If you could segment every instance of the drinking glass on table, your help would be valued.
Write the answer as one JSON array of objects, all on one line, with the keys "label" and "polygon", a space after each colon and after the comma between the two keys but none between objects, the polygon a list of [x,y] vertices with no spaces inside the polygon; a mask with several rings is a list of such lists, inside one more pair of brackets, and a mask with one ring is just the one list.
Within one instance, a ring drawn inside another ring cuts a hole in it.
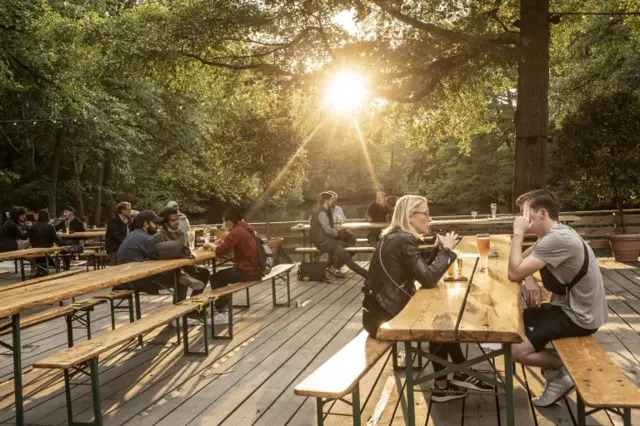
[{"label": "drinking glass on table", "polygon": [[462,259],[459,252],[455,251],[457,258],[450,265],[447,272],[449,280],[450,279],[455,279],[461,276],[462,274]]},{"label": "drinking glass on table", "polygon": [[204,244],[208,244],[210,240],[210,230],[208,226],[204,224],[203,228],[203,232]]},{"label": "drinking glass on table", "polygon": [[490,239],[489,234],[477,234],[477,245],[480,258],[480,267],[481,267],[480,271],[485,272],[483,271],[488,271],[488,260],[490,248]]},{"label": "drinking glass on table", "polygon": [[497,215],[497,203],[491,203],[491,210],[492,218],[495,219],[496,219]]},{"label": "drinking glass on table", "polygon": [[473,211],[472,210],[471,215],[474,221],[475,219],[476,221],[477,211]]}]

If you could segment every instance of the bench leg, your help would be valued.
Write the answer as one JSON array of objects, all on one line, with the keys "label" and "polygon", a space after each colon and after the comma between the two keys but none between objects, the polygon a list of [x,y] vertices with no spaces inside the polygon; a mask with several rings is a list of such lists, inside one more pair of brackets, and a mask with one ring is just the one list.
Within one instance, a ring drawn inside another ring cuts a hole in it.
[{"label": "bench leg", "polygon": [[406,378],[407,400],[407,409],[408,417],[406,420],[407,426],[415,426],[415,408],[414,403],[413,380],[413,364],[412,343],[409,341],[405,341],[405,360]]},{"label": "bench leg", "polygon": [[248,308],[250,307],[249,294],[249,289],[247,286],[246,291],[246,304],[244,305],[233,305],[231,302],[229,305],[229,309],[233,308],[231,307],[240,308]]},{"label": "bench leg", "polygon": [[187,317],[185,316],[182,317],[183,323],[183,335],[184,355],[201,356],[207,357],[209,353],[208,346],[208,338],[207,315],[207,305],[204,305],[201,313],[200,314],[203,321],[203,328],[204,332],[203,334],[204,352],[195,352],[189,351],[189,341],[188,330]]},{"label": "bench leg", "polygon": [[507,419],[507,426],[515,426],[514,399],[514,395],[513,376],[514,370],[512,358],[511,344],[503,344],[504,354],[505,374],[504,381],[506,397]]},{"label": "bench leg", "polygon": [[360,400],[359,387],[359,382],[354,388],[352,392],[352,402],[353,426],[361,426]]},{"label": "bench leg", "polygon": [[624,408],[623,411],[623,422],[624,426],[631,426],[631,412],[630,408]]},{"label": "bench leg", "polygon": [[[274,277],[272,279],[272,299],[274,307],[285,306],[290,306],[290,272],[287,272],[286,279],[282,276]],[[281,279],[286,283],[287,291],[287,304],[281,303],[276,303],[276,280]]]},{"label": "bench leg", "polygon": [[96,426],[102,426],[101,403],[100,398],[99,385],[98,372],[99,374],[98,361],[97,357],[90,360],[91,377],[92,395],[93,399],[94,415],[94,422]]},{"label": "bench leg", "polygon": [[319,398],[316,398],[317,408],[317,425],[319,426],[323,426],[323,402],[322,398],[317,397]]},{"label": "bench leg", "polygon": [[112,330],[115,330],[115,310],[114,303],[113,299],[109,299],[110,305],[110,310],[111,322]]},{"label": "bench leg", "polygon": [[64,369],[65,394],[66,399],[66,403],[68,422],[69,425],[73,425],[73,416],[72,403],[70,387],[70,378],[68,369]]},{"label": "bench leg", "polygon": [[69,315],[65,316],[65,318],[66,323],[67,327],[67,336],[68,346],[69,348],[73,347],[74,343],[72,316],[73,315]]}]

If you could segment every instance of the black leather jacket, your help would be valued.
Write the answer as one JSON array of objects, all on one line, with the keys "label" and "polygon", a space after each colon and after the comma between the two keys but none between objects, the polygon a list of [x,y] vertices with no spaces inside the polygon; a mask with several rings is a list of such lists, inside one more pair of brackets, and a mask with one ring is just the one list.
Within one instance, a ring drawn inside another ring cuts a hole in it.
[{"label": "black leather jacket", "polygon": [[448,249],[442,248],[433,251],[428,259],[423,258],[418,247],[419,241],[413,234],[400,230],[393,230],[384,237],[378,244],[372,258],[363,292],[367,295],[375,297],[376,302],[388,313],[395,316],[402,310],[416,291],[414,281],[418,281],[423,288],[432,288],[436,286],[449,267],[450,263],[456,259],[455,253]]}]

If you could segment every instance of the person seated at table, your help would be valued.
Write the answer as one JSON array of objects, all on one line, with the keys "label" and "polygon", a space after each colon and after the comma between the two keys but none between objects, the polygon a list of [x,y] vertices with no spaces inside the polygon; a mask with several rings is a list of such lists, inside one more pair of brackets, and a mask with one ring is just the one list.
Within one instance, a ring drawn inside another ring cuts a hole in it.
[{"label": "person seated at table", "polygon": [[385,202],[387,210],[386,221],[390,223],[394,212],[398,197],[390,194],[388,197],[387,195]]},{"label": "person seated at table", "polygon": [[179,217],[179,228],[184,236],[185,246],[188,247],[190,246],[190,238],[189,233],[191,229],[189,220],[185,214],[181,212],[179,208],[179,204],[175,201],[171,201],[167,203],[166,208],[173,208],[178,211]]},{"label": "person seated at table", "polygon": [[341,265],[346,265],[349,269],[366,278],[367,274],[367,270],[358,265],[344,249],[349,243],[345,242],[345,238],[350,238],[339,234],[333,227],[333,216],[331,211],[336,202],[331,192],[322,192],[318,197],[318,205],[312,214],[310,221],[310,238],[315,247],[322,252],[330,255],[329,264],[327,268],[328,273],[343,279],[344,275],[340,271]]},{"label": "person seated at table", "polygon": [[[419,282],[422,289],[430,289],[436,287],[450,265],[456,258],[456,254],[452,251],[456,244],[457,234],[451,233],[437,237],[437,246],[428,260],[422,257],[419,248],[421,236],[429,232],[429,207],[425,197],[408,195],[398,199],[390,226],[384,230],[372,258],[367,279],[363,288],[363,326],[370,336],[375,338],[379,327],[399,314],[416,292],[415,281]],[[431,399],[437,403],[465,397],[467,388],[482,392],[493,392],[493,387],[472,376],[457,372],[450,383],[446,375],[435,379]],[[459,364],[466,361],[459,343],[439,343],[431,342],[428,352],[445,360],[449,357],[453,363]],[[434,372],[443,371],[446,367],[433,362]]]},{"label": "person seated at table", "polygon": [[[223,212],[223,224],[229,232],[223,240],[216,238],[212,244],[205,244],[203,248],[215,251],[217,257],[233,251],[234,255],[234,265],[229,268],[217,271],[210,279],[210,284],[212,289],[220,288],[233,283],[247,281],[262,280],[262,272],[258,264],[258,255],[254,228],[245,221],[239,208],[233,207]],[[225,309],[232,309],[228,304],[228,298],[223,300],[216,300],[215,305],[218,313],[214,322],[226,321]]]},{"label": "person seated at table", "polygon": [[[342,223],[346,222],[346,216],[342,208],[336,204],[333,208],[332,210],[333,222],[336,223]],[[326,191],[332,194],[335,198],[337,203],[338,196],[336,192],[330,191]]]},{"label": "person seated at table", "polygon": [[24,241],[28,239],[27,234],[20,229],[20,223],[22,219],[26,214],[26,209],[16,206],[11,208],[9,217],[5,222],[0,229],[0,252],[5,252],[18,250],[25,247],[24,243],[19,243],[19,241]]},{"label": "person seated at table", "polygon": [[[387,222],[387,215],[389,212],[387,208],[386,201],[387,196],[383,190],[376,193],[376,202],[370,204],[365,215],[367,220],[368,221],[374,223],[382,223]],[[379,241],[382,230],[380,229],[370,229],[367,236],[370,246],[375,247]]]},{"label": "person seated at table", "polygon": [[59,223],[55,228],[55,230],[63,233],[82,232],[86,231],[84,223],[78,218],[74,215],[78,212],[71,206],[66,206],[63,210],[63,216],[64,220]]},{"label": "person seated at table", "polygon": [[[50,248],[55,244],[59,246],[64,245],[60,237],[56,232],[53,225],[50,222],[50,216],[47,209],[41,209],[38,213],[38,220],[34,223],[32,225],[27,232],[32,248]],[[43,275],[49,263],[45,257],[36,258],[35,263],[41,266],[43,270],[38,269],[37,272],[32,274],[34,276]]]},{"label": "person seated at table", "polygon": [[[162,227],[153,237],[154,244],[157,244],[168,241],[179,241],[188,251],[188,245],[186,241],[186,236],[180,228],[180,215],[177,209],[167,207],[160,213],[163,220]],[[195,265],[188,265],[181,268],[184,273],[180,275],[180,284],[193,288],[191,296],[193,296],[201,293],[210,279],[209,269]]]},{"label": "person seated at table", "polygon": [[106,251],[111,257],[113,262],[115,262],[117,251],[124,240],[131,231],[133,227],[132,213],[131,204],[128,202],[120,202],[116,208],[116,213],[108,219],[105,237],[105,247]]},{"label": "person seated at table", "polygon": [[[554,339],[591,335],[608,320],[608,311],[602,275],[593,251],[571,227],[557,222],[561,203],[551,191],[540,189],[522,195],[516,200],[523,213],[514,220],[512,243],[509,259],[508,278],[516,283],[524,280],[528,305],[523,314],[526,337],[524,342],[512,346],[514,360],[524,365],[541,367],[547,383],[543,394],[532,403],[537,406],[545,407],[554,404],[573,389],[574,385],[561,360],[554,351],[545,348]],[[550,303],[541,303],[540,289],[532,274],[540,270],[543,286],[552,293]],[[523,252],[522,245],[524,234],[530,230],[538,237],[537,243]]]}]

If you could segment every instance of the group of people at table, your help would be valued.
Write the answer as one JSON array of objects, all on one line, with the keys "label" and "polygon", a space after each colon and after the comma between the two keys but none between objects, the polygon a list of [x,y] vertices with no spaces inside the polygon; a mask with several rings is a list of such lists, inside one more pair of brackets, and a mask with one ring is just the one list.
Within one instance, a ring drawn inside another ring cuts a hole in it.
[{"label": "group of people at table", "polygon": [[[512,242],[508,262],[508,280],[522,284],[527,306],[522,313],[526,336],[523,342],[512,346],[512,359],[524,365],[542,368],[546,382],[545,391],[532,402],[537,406],[545,407],[553,405],[574,389],[574,383],[556,353],[547,347],[554,339],[591,335],[607,321],[608,315],[603,279],[594,253],[575,230],[559,221],[560,201],[551,191],[540,189],[521,195],[516,202],[522,213],[514,218]],[[338,198],[332,191],[319,194],[318,204],[310,220],[310,238],[317,249],[330,255],[330,264],[327,269],[331,274],[341,276],[340,267],[344,265],[365,278],[363,290],[363,328],[375,339],[379,327],[400,313],[419,289],[431,289],[437,285],[457,257],[456,251],[457,235],[453,232],[437,236],[435,248],[425,257],[418,246],[430,229],[430,214],[427,199],[421,196],[409,195],[401,197],[387,213],[391,215],[389,226],[380,232],[368,270],[357,264],[344,248],[349,244],[349,235],[335,229],[333,210]],[[445,374],[435,379],[432,394],[433,402],[443,402],[466,397],[467,389],[483,392],[494,392],[494,387],[475,377],[458,371],[450,381]],[[459,343],[430,344],[429,353],[457,364],[467,361]],[[544,288],[551,293],[550,303],[542,303],[542,293],[534,274],[539,272]],[[524,233],[534,233],[538,239],[535,245],[523,250]],[[388,207],[383,195],[379,194],[377,203],[381,209]],[[444,370],[445,366],[433,363],[434,372]]]},{"label": "group of people at table", "polygon": [[[176,202],[171,200],[159,216],[150,210],[133,211],[129,202],[119,202],[114,215],[108,220],[105,238],[105,248],[113,263],[117,265],[148,260],[179,258],[189,256],[193,247],[190,240],[189,223]],[[243,218],[240,209],[230,208],[223,213],[224,227],[230,232],[222,239],[215,237],[212,243],[203,244],[202,249],[213,251],[219,256],[232,252],[234,256],[234,266],[212,273],[206,268],[194,265],[182,267],[178,278],[177,301],[184,300],[190,287],[192,297],[202,293],[208,283],[214,289],[236,282],[258,280],[263,276],[258,261],[258,254],[254,230]],[[50,248],[54,244],[60,246],[65,244],[64,236],[69,232],[81,232],[85,230],[84,224],[75,217],[75,210],[71,207],[64,207],[64,219],[56,227],[51,223],[48,211],[44,209],[39,211],[37,222],[33,224],[25,220],[26,208],[14,207],[0,230],[0,252],[18,250],[25,246],[18,241],[30,240],[32,247]],[[174,287],[174,272],[167,272],[138,281],[138,290],[148,294],[159,294],[159,290]],[[227,323],[228,300],[217,300],[216,305],[216,324]],[[117,286],[116,290],[132,288],[132,283]]]}]

